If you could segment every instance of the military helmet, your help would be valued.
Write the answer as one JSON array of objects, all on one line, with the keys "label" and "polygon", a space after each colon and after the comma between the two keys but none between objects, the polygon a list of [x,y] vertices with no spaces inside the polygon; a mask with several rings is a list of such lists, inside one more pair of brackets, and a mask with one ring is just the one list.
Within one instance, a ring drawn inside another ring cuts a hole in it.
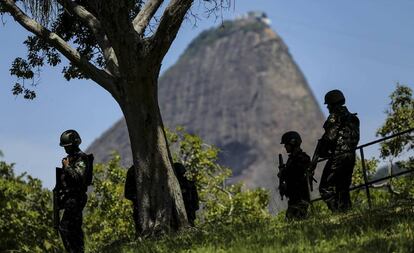
[{"label": "military helmet", "polygon": [[302,142],[301,136],[300,136],[298,132],[294,131],[290,131],[283,134],[281,141],[281,144],[289,144],[295,146],[299,146]]},{"label": "military helmet", "polygon": [[60,139],[60,143],[59,145],[63,147],[68,146],[75,145],[73,146],[78,146],[80,145],[82,141],[80,136],[77,131],[70,129],[72,130],[67,130],[62,133]]},{"label": "military helmet", "polygon": [[344,105],[345,103],[345,98],[342,92],[341,91],[336,89],[337,90],[332,90],[326,93],[325,98],[324,104],[332,105],[336,105],[336,104],[340,105]]}]

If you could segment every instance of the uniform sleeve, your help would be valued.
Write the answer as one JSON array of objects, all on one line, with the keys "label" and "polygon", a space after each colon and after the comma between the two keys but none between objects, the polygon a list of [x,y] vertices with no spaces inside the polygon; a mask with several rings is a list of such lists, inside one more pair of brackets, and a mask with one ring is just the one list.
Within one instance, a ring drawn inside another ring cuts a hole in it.
[{"label": "uniform sleeve", "polygon": [[63,169],[64,171],[65,177],[69,177],[71,181],[76,183],[77,184],[83,185],[85,183],[86,163],[84,160],[85,159],[78,159],[78,161],[73,165],[69,165]]},{"label": "uniform sleeve", "polygon": [[338,136],[338,131],[340,126],[339,122],[339,118],[337,115],[333,114],[331,114],[328,118],[324,124],[325,133],[323,134],[322,139],[325,142],[330,144],[335,142]]}]

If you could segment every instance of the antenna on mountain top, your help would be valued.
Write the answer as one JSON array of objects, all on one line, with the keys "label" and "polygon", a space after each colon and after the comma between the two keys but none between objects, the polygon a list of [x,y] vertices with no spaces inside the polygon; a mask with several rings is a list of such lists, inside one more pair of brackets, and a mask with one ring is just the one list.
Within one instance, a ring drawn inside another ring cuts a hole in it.
[{"label": "antenna on mountain top", "polygon": [[264,23],[268,25],[272,24],[271,23],[271,20],[270,20],[265,12],[261,11],[250,11],[249,13],[248,11],[246,18],[249,19],[255,19]]}]

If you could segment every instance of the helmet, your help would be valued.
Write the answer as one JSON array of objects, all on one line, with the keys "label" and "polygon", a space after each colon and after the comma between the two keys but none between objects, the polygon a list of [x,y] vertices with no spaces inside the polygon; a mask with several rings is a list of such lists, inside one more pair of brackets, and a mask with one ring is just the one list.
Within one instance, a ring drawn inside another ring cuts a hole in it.
[{"label": "helmet", "polygon": [[340,90],[332,90],[328,92],[327,92],[325,96],[324,103],[325,104],[332,105],[336,105],[336,104],[340,105],[344,105],[345,103],[345,98],[343,94]]},{"label": "helmet", "polygon": [[65,130],[61,135],[60,139],[60,143],[59,145],[63,147],[72,145],[79,146],[81,143],[82,142],[79,134],[74,130]]},{"label": "helmet", "polygon": [[295,131],[291,131],[284,133],[281,140],[281,144],[289,144],[295,146],[299,146],[302,142],[301,136]]}]

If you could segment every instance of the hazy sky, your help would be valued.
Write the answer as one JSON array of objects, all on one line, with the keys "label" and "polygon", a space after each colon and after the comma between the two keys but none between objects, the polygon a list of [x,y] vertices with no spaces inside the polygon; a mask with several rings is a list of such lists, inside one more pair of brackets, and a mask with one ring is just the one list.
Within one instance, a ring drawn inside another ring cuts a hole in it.
[{"label": "hazy sky", "polygon": [[[351,111],[358,112],[362,125],[361,131],[362,143],[375,138],[375,132],[384,120],[384,111],[389,101],[388,97],[398,81],[414,89],[414,15],[414,1],[406,0],[349,0],[345,1],[323,0],[237,0],[230,10],[223,13],[226,20],[253,10],[265,11],[271,20],[273,29],[283,38],[295,60],[305,75],[319,103],[323,107],[323,96],[329,90],[338,88],[344,91]],[[0,26],[0,150],[4,152],[6,162],[15,162],[17,172],[27,171],[32,175],[41,179],[46,187],[51,187],[54,183],[54,167],[59,165],[64,152],[58,145],[60,135],[64,130],[73,128],[78,130],[83,140],[81,147],[85,148],[121,117],[121,110],[110,95],[91,81],[76,81],[66,82],[61,75],[61,67],[44,70],[37,90],[38,96],[34,101],[27,101],[20,97],[14,97],[10,91],[15,79],[9,75],[10,64],[14,57],[25,55],[25,47],[21,44],[27,33],[6,16],[4,26]],[[202,5],[194,4],[194,11],[202,14],[195,27],[192,20],[185,22],[178,36],[163,63],[163,71],[175,62],[191,40],[206,28],[220,25],[220,19],[204,18]],[[268,138],[279,138],[279,136],[271,136]]]}]

